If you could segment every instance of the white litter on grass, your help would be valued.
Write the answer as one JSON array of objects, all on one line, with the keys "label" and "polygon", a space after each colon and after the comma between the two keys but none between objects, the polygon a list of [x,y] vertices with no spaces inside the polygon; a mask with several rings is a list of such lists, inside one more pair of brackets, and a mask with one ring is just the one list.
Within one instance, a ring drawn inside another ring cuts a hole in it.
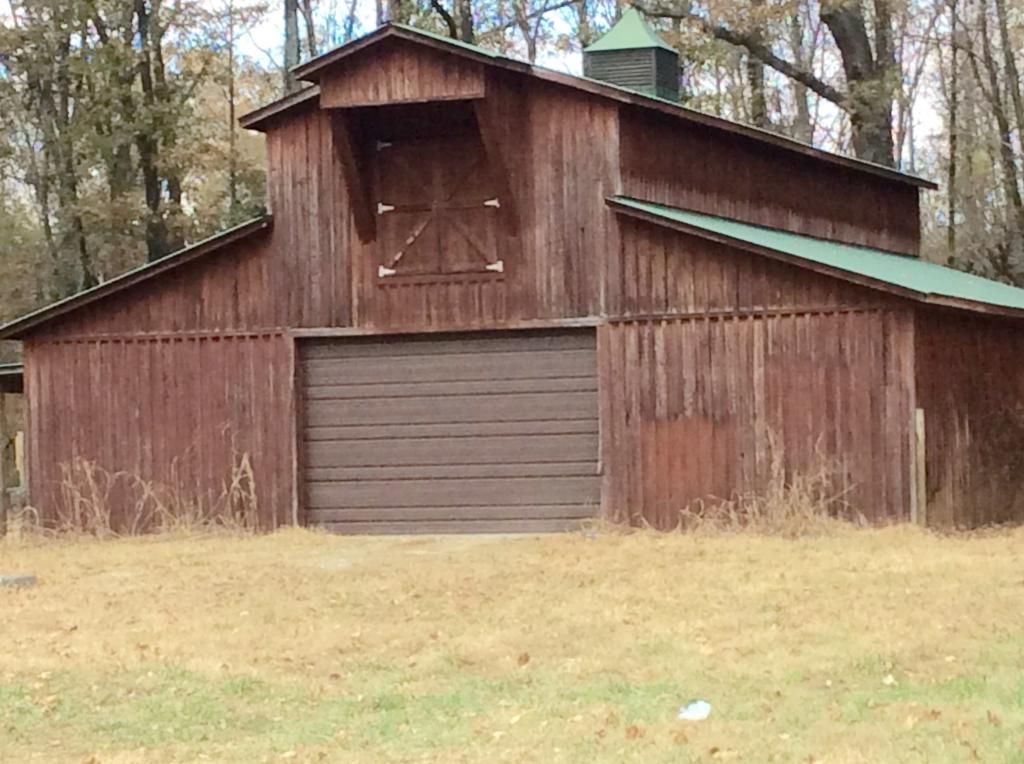
[{"label": "white litter on grass", "polygon": [[26,588],[34,586],[38,583],[35,575],[31,575],[15,574],[17,575],[0,575],[0,587],[7,588]]},{"label": "white litter on grass", "polygon": [[678,720],[689,721],[701,721],[705,720],[710,716],[711,710],[711,704],[704,700],[695,700],[680,708],[678,715]]}]

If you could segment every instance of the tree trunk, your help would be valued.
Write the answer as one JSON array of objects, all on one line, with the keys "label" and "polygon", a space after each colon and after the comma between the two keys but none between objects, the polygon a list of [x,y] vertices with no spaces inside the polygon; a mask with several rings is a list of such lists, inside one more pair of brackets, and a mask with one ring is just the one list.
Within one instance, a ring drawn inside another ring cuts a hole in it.
[{"label": "tree trunk", "polygon": [[150,37],[150,15],[147,0],[134,0],[139,37],[139,75],[145,110],[138,128],[136,142],[147,210],[146,231],[145,236],[148,260],[153,262],[169,252],[168,233],[161,209],[162,185],[158,169],[158,159],[159,147],[155,123],[155,86],[153,78]]},{"label": "tree trunk", "polygon": [[310,58],[318,56],[318,47],[316,37],[315,21],[312,0],[300,0],[299,6],[302,14],[306,31],[307,52]]},{"label": "tree trunk", "polygon": [[167,253],[180,249],[185,245],[180,219],[183,193],[182,173],[178,158],[176,115],[180,113],[181,105],[177,103],[172,89],[168,84],[163,56],[163,40],[166,30],[160,16],[162,0],[151,0],[151,6],[149,39],[153,64],[154,104],[156,114],[161,115],[157,133],[157,169],[166,183],[169,208],[164,211],[162,216],[167,234]]},{"label": "tree trunk", "polygon": [[[795,114],[793,126],[793,135],[796,139],[810,144],[813,140],[813,131],[808,99],[808,87],[796,80],[791,80],[792,91],[795,104]],[[790,45],[797,65],[806,68],[806,57],[804,49],[804,31],[798,14],[792,14],[789,27]]]},{"label": "tree trunk", "polygon": [[[769,117],[765,87],[765,65],[761,60],[748,52],[745,58],[745,73],[750,93],[750,117],[751,123],[760,128],[769,128]],[[760,14],[764,5],[764,0],[751,0],[751,9],[755,17],[754,22],[756,26],[760,24]],[[752,39],[757,43],[763,45],[764,41],[763,34],[759,28],[755,28],[751,32]]]},{"label": "tree trunk", "polygon": [[527,9],[525,0],[515,0],[513,7],[515,15],[515,23],[517,27],[522,35],[527,46],[527,60],[532,63],[536,62],[537,52],[537,42]]},{"label": "tree trunk", "polygon": [[59,156],[57,171],[58,198],[62,215],[66,220],[63,236],[64,245],[61,249],[72,254],[77,258],[80,271],[80,285],[84,290],[98,284],[86,238],[84,224],[79,207],[78,184],[74,142],[71,132],[72,86],[68,60],[71,46],[70,34],[65,33],[58,46],[57,77],[57,101],[52,113],[56,120],[55,131]]},{"label": "tree trunk", "polygon": [[893,86],[896,74],[891,45],[891,21],[886,0],[876,0],[876,52],[872,51],[867,24],[860,5],[840,0],[832,0],[822,5],[821,19],[829,29],[840,51],[848,89],[845,106],[850,118],[852,141],[855,153],[859,158],[886,166],[894,166],[893,121]]},{"label": "tree trunk", "polygon": [[577,37],[582,49],[588,46],[593,42],[591,25],[587,0],[580,0],[575,6],[577,10],[578,25],[577,32]]},{"label": "tree trunk", "polygon": [[[410,21],[413,8],[412,0],[386,0],[388,11],[388,20],[397,23],[406,24]],[[454,38],[458,33],[451,33]],[[434,0],[431,0],[431,4],[434,5]]]},{"label": "tree trunk", "polygon": [[[1012,142],[1012,130],[1003,95],[988,25],[987,4],[982,0],[978,18],[982,44],[982,56],[988,79],[987,94],[998,130],[999,155],[1004,189],[1009,209],[1007,251],[1005,267],[1008,275],[1024,266],[1024,203],[1021,196],[1018,173]],[[976,77],[981,80],[976,70]]]},{"label": "tree trunk", "polygon": [[1006,4],[1005,0],[995,0],[995,4],[1000,35],[1000,42],[1004,60],[1005,76],[1016,119],[1018,135],[1024,134],[1024,98],[1022,100],[1021,79],[1015,56],[1015,41],[1010,37]]},{"label": "tree trunk", "polygon": [[459,28],[459,39],[464,42],[474,45],[476,40],[475,35],[472,0],[457,0]]},{"label": "tree trunk", "polygon": [[750,119],[752,124],[761,128],[768,128],[769,124],[767,101],[765,93],[765,66],[755,56],[747,55],[745,59],[745,71],[751,95],[750,106]]},{"label": "tree trunk", "polygon": [[291,70],[299,63],[298,0],[284,0],[284,26],[285,30],[284,49],[284,67],[283,78],[285,93],[297,92],[299,85]]},{"label": "tree trunk", "polygon": [[[1012,104],[1018,140],[1024,143],[1024,102],[1021,90],[1020,75],[1015,56],[1016,49],[1014,40],[1010,36],[1005,0],[995,0],[995,5],[1004,65],[1004,77]],[[1024,207],[1020,198],[1020,169],[1017,163],[1014,145],[1010,143],[1011,135],[1005,132],[1004,151],[1013,163],[1013,187],[1016,192],[1013,224],[1016,230],[1011,233],[1011,253],[1016,278],[1024,268]]]},{"label": "tree trunk", "polygon": [[228,217],[232,225],[238,222],[238,210],[239,206],[238,191],[238,169],[236,123],[235,40],[235,15],[234,0],[228,0],[227,11],[227,52],[228,58],[227,75],[228,109]]}]

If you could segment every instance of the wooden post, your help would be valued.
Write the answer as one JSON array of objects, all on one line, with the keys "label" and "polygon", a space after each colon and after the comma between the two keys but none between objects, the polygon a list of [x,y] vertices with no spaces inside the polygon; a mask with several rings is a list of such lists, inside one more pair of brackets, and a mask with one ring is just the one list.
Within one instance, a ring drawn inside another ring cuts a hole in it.
[{"label": "wooden post", "polygon": [[917,408],[915,412],[915,465],[916,499],[914,507],[916,517],[912,517],[912,521],[923,526],[928,526],[927,510],[926,450],[925,431],[925,413],[923,408]]},{"label": "wooden post", "polygon": [[0,391],[0,537],[5,536],[7,531],[7,526],[9,505],[8,480],[6,466],[6,449],[8,441],[6,410],[6,395]]}]

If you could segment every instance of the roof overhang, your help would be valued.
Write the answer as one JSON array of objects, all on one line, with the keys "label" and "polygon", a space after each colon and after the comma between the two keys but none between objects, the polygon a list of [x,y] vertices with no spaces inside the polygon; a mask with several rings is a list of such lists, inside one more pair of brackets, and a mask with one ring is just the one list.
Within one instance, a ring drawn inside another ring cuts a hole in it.
[{"label": "roof overhang", "polygon": [[23,371],[23,364],[0,364],[0,394],[21,394],[24,392]]},{"label": "roof overhang", "polygon": [[268,215],[247,222],[127,272],[90,289],[85,290],[14,320],[0,327],[0,340],[21,339],[27,334],[58,318],[142,283],[201,258],[223,250],[229,246],[251,238],[271,227],[273,219]]},{"label": "roof overhang", "polygon": [[[855,284],[932,306],[964,310],[988,315],[1024,318],[1024,290],[907,256],[782,231],[624,197],[610,197],[605,201],[616,213],[677,231],[695,237],[768,258]],[[948,273],[948,277],[971,286],[983,282],[1002,294],[1016,293],[1013,299],[1002,302],[1019,302],[1019,305],[1003,304],[952,293],[940,293],[924,287],[915,287],[877,276],[863,270],[801,256],[781,247],[759,240],[758,231],[768,234],[767,238],[782,237],[819,247],[837,249],[855,256],[876,258],[883,262],[898,261],[904,266],[930,272],[938,269]],[[743,235],[731,234],[722,230],[723,226],[704,224],[702,218],[707,221],[722,221],[732,226]]]},{"label": "roof overhang", "polygon": [[311,104],[318,104],[319,100],[320,90],[318,86],[310,86],[300,90],[242,116],[239,120],[239,124],[244,128],[259,130],[266,130],[270,125],[275,117],[288,113],[304,105]]},{"label": "roof overhang", "polygon": [[[374,31],[299,65],[292,70],[298,79],[316,83],[324,70],[386,39],[400,39],[499,68],[612,100],[619,103],[665,114],[691,123],[734,135],[857,172],[861,172],[919,188],[936,189],[938,185],[929,180],[877,164],[829,152],[766,130],[738,123],[683,106],[677,103],[599,81],[558,72],[506,57],[479,47],[404,25],[388,23]],[[311,101],[318,93],[308,89],[269,104],[242,117],[239,123],[244,127],[257,130],[266,130],[273,119]]]}]

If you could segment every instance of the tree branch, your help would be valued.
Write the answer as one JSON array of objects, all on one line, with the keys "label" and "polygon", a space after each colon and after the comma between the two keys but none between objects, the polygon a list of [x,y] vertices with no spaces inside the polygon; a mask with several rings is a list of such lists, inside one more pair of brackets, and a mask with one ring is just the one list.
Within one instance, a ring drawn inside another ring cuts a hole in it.
[{"label": "tree branch", "polygon": [[453,39],[459,39],[458,28],[452,14],[448,12],[438,0],[430,0],[431,7],[441,16],[449,31],[449,36]]},{"label": "tree branch", "polygon": [[[547,14],[562,9],[579,4],[580,0],[560,0],[550,5],[545,6],[526,14],[525,18],[530,21],[540,19]],[[483,38],[497,33],[506,31],[519,25],[519,20],[515,18],[509,21],[497,24],[479,33],[478,37]]]},{"label": "tree branch", "polygon": [[822,98],[845,108],[847,98],[846,94],[818,78],[811,72],[779,56],[767,45],[755,35],[735,30],[720,24],[716,24],[696,14],[690,12],[652,8],[641,3],[635,6],[648,16],[682,20],[698,24],[705,33],[717,39],[742,48],[765,64],[781,74],[802,84]]}]

